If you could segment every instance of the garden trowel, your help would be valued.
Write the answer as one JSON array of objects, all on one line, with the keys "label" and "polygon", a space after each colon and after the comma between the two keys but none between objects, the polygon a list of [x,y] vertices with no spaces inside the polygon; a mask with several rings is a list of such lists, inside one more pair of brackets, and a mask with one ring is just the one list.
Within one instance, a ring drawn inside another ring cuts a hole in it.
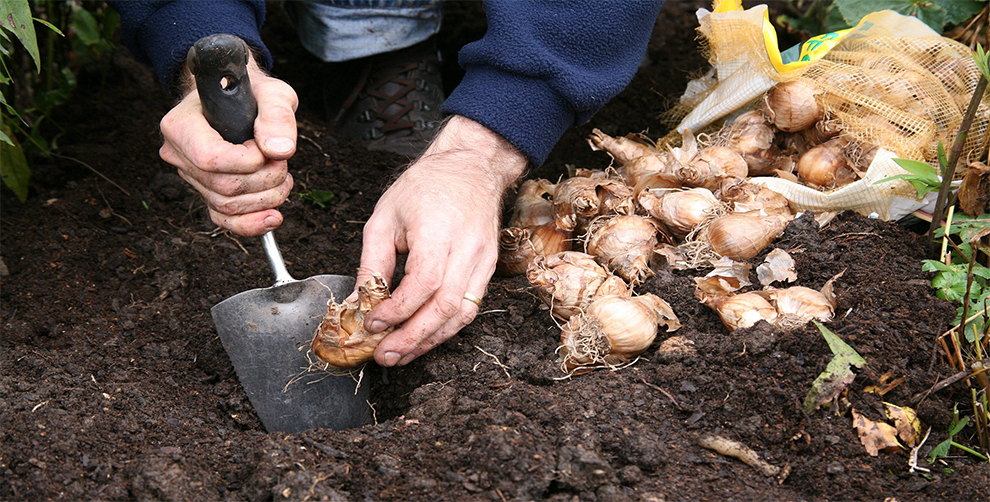
[{"label": "garden trowel", "polygon": [[[287,270],[273,235],[270,231],[262,237],[263,248],[275,276],[273,287],[250,290],[224,300],[211,309],[218,334],[245,391],[268,432],[293,432],[314,428],[346,429],[360,426],[369,418],[368,387],[347,376],[332,375],[321,371],[311,371],[310,342],[331,298],[343,299],[352,292],[355,280],[352,276],[320,275],[303,280],[294,280]],[[245,42],[233,35],[220,34],[202,38],[190,49],[187,60],[196,82],[205,117],[226,141],[240,144],[252,138],[257,108],[246,67],[249,48]]]}]

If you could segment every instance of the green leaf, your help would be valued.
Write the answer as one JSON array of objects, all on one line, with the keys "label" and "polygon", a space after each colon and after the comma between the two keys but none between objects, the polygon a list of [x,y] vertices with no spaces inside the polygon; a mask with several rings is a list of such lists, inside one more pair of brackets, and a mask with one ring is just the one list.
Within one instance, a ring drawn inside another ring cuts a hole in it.
[{"label": "green leaf", "polygon": [[103,29],[102,38],[105,40],[113,40],[120,25],[120,17],[116,10],[111,8],[107,8],[104,13],[103,18]]},{"label": "green leaf", "polygon": [[984,78],[990,80],[990,59],[987,52],[985,52],[981,44],[978,44],[974,55],[974,59]]},{"label": "green leaf", "polygon": [[942,6],[946,14],[946,22],[949,24],[958,24],[968,20],[981,11],[987,5],[987,0],[936,0],[933,2]]},{"label": "green leaf", "polygon": [[39,73],[41,68],[41,63],[36,34],[28,0],[3,0],[0,4],[0,25],[15,35],[31,56]]},{"label": "green leaf", "polygon": [[98,44],[102,39],[102,35],[97,20],[90,12],[83,8],[78,6],[73,9],[71,20],[71,25],[79,39],[87,46],[92,46]]},{"label": "green leaf", "polygon": [[866,365],[866,361],[853,349],[836,335],[816,320],[815,324],[826,340],[834,356],[827,366],[825,371],[820,374],[813,383],[803,403],[803,408],[806,414],[811,414],[822,405],[830,401],[849,385],[855,378],[852,367],[861,368]]},{"label": "green leaf", "polygon": [[894,161],[899,167],[920,178],[935,182],[939,182],[938,175],[934,167],[927,163],[911,159],[899,158],[895,158]]},{"label": "green leaf", "polygon": [[911,0],[875,0],[871,1],[855,0],[836,0],[835,3],[845,19],[854,26],[865,16],[873,12],[884,10],[891,10],[906,15],[917,17],[940,33],[946,21],[947,15],[944,8],[931,1]]},{"label": "green leaf", "polygon": [[928,460],[930,464],[934,462],[937,458],[944,457],[948,455],[950,451],[952,440],[952,438],[950,437],[937,445],[936,447],[931,450],[928,456]]},{"label": "green leaf", "polygon": [[31,18],[35,21],[45,26],[60,36],[64,36],[64,34],[61,30],[51,23],[45,20],[38,18]]},{"label": "green leaf", "polygon": [[986,2],[981,0],[872,0],[868,1],[858,0],[835,0],[835,4],[849,24],[854,25],[858,23],[861,18],[870,13],[882,10],[891,10],[905,15],[914,16],[938,32],[942,32],[946,24],[957,24],[968,19],[981,10]]},{"label": "green leaf", "polygon": [[8,142],[0,142],[0,177],[5,185],[13,191],[21,202],[26,201],[28,193],[28,182],[30,175],[30,169],[23,151],[12,131],[8,125],[3,124],[2,129],[5,136],[12,141]]},{"label": "green leaf", "polygon": [[954,269],[937,260],[922,260],[922,270],[929,272],[950,272]]},{"label": "green leaf", "polygon": [[309,201],[321,208],[325,208],[327,203],[335,196],[332,192],[324,190],[314,190],[298,194],[301,199]]},{"label": "green leaf", "polygon": [[902,179],[908,181],[915,189],[919,198],[924,197],[927,193],[938,190],[941,184],[936,171],[932,166],[924,162],[918,161],[911,159],[895,158],[894,161],[899,166],[911,174],[901,174],[893,176],[878,181],[873,184],[879,184],[898,179]]},{"label": "green leaf", "polygon": [[948,432],[950,439],[955,437],[958,433],[962,431],[967,424],[969,420],[970,416],[965,416],[950,425]]},{"label": "green leaf", "polygon": [[920,179],[914,175],[910,174],[900,174],[880,180],[874,183],[875,185],[898,179],[903,179],[909,182],[915,190],[919,199],[922,198],[930,192],[936,191],[938,189],[938,185],[933,185],[929,180]]},{"label": "green leaf", "polygon": [[948,438],[939,444],[929,452],[928,461],[931,465],[937,458],[946,456],[949,454],[954,437],[965,427],[970,417],[964,417],[960,420],[959,418],[957,404],[953,410],[953,420],[948,429]]}]

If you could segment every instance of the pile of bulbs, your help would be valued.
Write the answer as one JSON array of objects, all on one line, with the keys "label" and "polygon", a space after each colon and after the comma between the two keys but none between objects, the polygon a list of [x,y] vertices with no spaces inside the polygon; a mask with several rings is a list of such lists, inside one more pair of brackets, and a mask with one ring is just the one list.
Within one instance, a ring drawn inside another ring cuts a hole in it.
[{"label": "pile of bulbs", "polygon": [[[827,190],[855,180],[858,162],[869,162],[868,154],[849,156],[850,142],[823,128],[814,89],[799,82],[783,83],[767,93],[763,108],[742,114],[716,135],[700,138],[686,131],[681,145],[662,150],[638,136],[612,137],[596,129],[588,140],[593,149],[608,152],[614,164],[605,170],[577,169],[573,176],[554,183],[543,178],[524,181],[500,236],[497,272],[503,275],[525,274],[562,326],[557,360],[567,374],[627,363],[650,347],[661,326],[672,332],[681,326],[669,303],[651,293],[636,294],[633,289],[654,275],[656,266],[692,268],[723,260],[733,263],[755,257],[782,233],[795,214],[783,195],[747,179],[754,175],[790,175],[810,185]],[[830,320],[835,304],[830,284],[821,291],[798,289],[737,293],[722,276],[697,280],[696,297],[718,312],[730,331],[765,319],[783,330],[812,319]]]}]

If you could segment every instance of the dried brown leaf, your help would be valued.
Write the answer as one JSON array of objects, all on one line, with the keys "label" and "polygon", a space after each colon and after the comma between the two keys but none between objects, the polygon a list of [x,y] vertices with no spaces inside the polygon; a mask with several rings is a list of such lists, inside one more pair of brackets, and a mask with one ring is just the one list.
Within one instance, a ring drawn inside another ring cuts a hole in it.
[{"label": "dried brown leaf", "polygon": [[890,403],[884,402],[886,414],[889,419],[894,422],[898,437],[910,447],[914,447],[917,443],[921,435],[921,423],[913,409],[908,407],[901,407]]},{"label": "dried brown leaf", "polygon": [[898,439],[898,432],[896,428],[886,423],[873,421],[860,414],[852,409],[853,426],[856,430],[860,440],[868,453],[872,456],[878,456],[879,450],[897,450],[903,448]]}]

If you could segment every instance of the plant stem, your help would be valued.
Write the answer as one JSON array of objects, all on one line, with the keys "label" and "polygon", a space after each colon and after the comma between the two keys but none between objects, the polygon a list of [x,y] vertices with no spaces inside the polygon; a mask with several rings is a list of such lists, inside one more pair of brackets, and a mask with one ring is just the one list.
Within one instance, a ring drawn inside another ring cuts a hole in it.
[{"label": "plant stem", "polygon": [[[988,441],[988,435],[987,426],[988,418],[984,410],[983,403],[979,398],[976,389],[970,389],[973,406],[974,416],[974,422],[980,447],[986,453],[990,448],[990,441]],[[982,376],[986,379],[986,374]],[[985,396],[985,389],[983,392]]]},{"label": "plant stem", "polygon": [[951,205],[948,209],[948,213],[946,219],[942,242],[941,251],[939,255],[939,260],[946,265],[951,265],[951,260],[946,256],[948,245],[951,244],[958,252],[958,247],[956,247],[955,243],[950,240],[950,233],[954,212],[955,205]]},{"label": "plant stem", "polygon": [[955,138],[948,157],[946,165],[943,169],[941,186],[939,191],[928,234],[930,240],[929,255],[937,259],[935,242],[933,238],[936,229],[941,225],[946,209],[948,197],[958,161],[977,110],[985,93],[988,84],[987,77],[981,74],[966,112],[960,125],[960,129]]},{"label": "plant stem", "polygon": [[970,448],[956,442],[952,441],[950,444],[955,447],[980,459],[986,461],[990,461],[990,458]]}]

